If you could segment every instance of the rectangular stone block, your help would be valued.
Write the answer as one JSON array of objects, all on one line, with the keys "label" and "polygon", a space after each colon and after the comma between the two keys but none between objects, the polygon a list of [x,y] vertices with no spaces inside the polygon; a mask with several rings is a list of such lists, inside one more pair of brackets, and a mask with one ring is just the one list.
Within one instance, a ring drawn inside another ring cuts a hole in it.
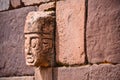
[{"label": "rectangular stone block", "polygon": [[10,0],[12,7],[15,8],[19,7],[21,4],[21,0]]},{"label": "rectangular stone block", "polygon": [[27,66],[26,66],[25,62],[24,49],[24,39],[23,35],[25,20],[26,16],[28,13],[29,12],[34,10],[35,12],[36,8],[37,7],[30,6],[32,7],[28,7],[19,9],[12,10],[10,11],[0,12],[0,76],[15,76],[22,75],[20,76],[25,75],[33,75],[34,73],[33,69]]},{"label": "rectangular stone block", "polygon": [[57,24],[56,33],[56,60],[58,64],[63,65],[79,65],[84,63],[85,62],[85,58],[84,43],[84,24],[85,18],[84,20],[85,14],[85,0],[73,0],[75,1],[69,0],[63,0],[65,1],[61,0],[63,1],[58,1],[56,5],[56,20]]},{"label": "rectangular stone block", "polygon": [[89,76],[89,66],[84,66],[80,67],[63,67],[55,68],[54,71],[54,80],[88,80]]},{"label": "rectangular stone block", "polygon": [[54,0],[22,0],[22,1],[26,7],[28,5],[33,5],[43,3],[52,1],[56,1]]},{"label": "rectangular stone block", "polygon": [[54,80],[120,80],[120,64],[115,65],[109,64],[102,64],[98,65],[94,64],[95,65],[89,65],[77,67],[61,67],[55,68],[53,73],[54,75]]},{"label": "rectangular stone block", "polygon": [[120,63],[120,0],[89,0],[88,3],[88,13],[87,30],[86,34],[87,38],[86,36],[87,44],[87,51],[88,59],[90,63],[99,63],[103,62],[114,63]]},{"label": "rectangular stone block", "polygon": [[10,5],[10,1],[8,0],[0,0],[0,11],[7,10],[9,9]]},{"label": "rectangular stone block", "polygon": [[120,64],[116,65],[106,64],[102,64],[100,65],[94,65],[90,67],[89,79],[87,80],[120,80]]},{"label": "rectangular stone block", "polygon": [[45,11],[53,9],[55,9],[55,2],[48,2],[50,3],[46,3],[39,6],[39,11]]},{"label": "rectangular stone block", "polygon": [[32,76],[22,76],[20,77],[6,77],[0,78],[0,80],[34,80],[34,77]]}]

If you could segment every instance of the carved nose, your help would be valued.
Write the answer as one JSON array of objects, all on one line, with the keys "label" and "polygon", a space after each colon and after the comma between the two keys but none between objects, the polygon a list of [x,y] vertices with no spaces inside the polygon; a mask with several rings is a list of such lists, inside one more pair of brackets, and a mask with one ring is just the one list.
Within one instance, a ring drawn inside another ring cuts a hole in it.
[{"label": "carved nose", "polygon": [[28,47],[26,51],[27,55],[31,55],[32,53],[31,54],[31,49],[29,48]]}]

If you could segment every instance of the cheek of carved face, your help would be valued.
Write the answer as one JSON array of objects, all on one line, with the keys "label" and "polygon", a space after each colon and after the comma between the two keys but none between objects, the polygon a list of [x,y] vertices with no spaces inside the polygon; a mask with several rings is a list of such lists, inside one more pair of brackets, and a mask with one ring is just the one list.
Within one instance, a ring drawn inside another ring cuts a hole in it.
[{"label": "cheek of carved face", "polygon": [[51,52],[52,46],[52,40],[48,39],[43,39],[43,53],[47,53]]},{"label": "cheek of carved face", "polygon": [[31,42],[31,48],[32,56],[34,60],[34,62],[33,62],[35,66],[38,62],[40,57],[39,57],[41,49],[40,42],[41,41],[37,38],[38,39],[32,39]]},{"label": "cheek of carved face", "polygon": [[39,36],[35,36],[35,34],[33,38],[33,36],[27,36],[27,39],[25,41],[25,48],[26,60],[26,64],[31,66],[35,66],[38,62],[39,60],[39,55],[41,52],[40,53],[41,49],[41,44],[40,46],[41,42],[40,37]]}]

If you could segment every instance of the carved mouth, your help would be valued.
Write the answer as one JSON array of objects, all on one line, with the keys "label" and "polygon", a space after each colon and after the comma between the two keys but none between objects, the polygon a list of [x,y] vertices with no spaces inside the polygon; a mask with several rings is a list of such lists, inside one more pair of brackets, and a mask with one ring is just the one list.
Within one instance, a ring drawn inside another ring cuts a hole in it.
[{"label": "carved mouth", "polygon": [[28,63],[33,63],[34,61],[33,57],[27,57],[27,59],[26,59]]}]

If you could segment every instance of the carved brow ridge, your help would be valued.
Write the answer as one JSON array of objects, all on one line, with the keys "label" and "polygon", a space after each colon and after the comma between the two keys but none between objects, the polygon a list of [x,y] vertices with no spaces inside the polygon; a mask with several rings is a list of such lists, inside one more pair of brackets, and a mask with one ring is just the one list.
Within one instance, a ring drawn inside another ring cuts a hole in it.
[{"label": "carved brow ridge", "polygon": [[29,33],[23,33],[26,34],[42,34],[42,32],[31,32]]},{"label": "carved brow ridge", "polygon": [[26,34],[46,34],[50,35],[50,33],[38,32],[30,32],[28,33],[23,33]]}]

